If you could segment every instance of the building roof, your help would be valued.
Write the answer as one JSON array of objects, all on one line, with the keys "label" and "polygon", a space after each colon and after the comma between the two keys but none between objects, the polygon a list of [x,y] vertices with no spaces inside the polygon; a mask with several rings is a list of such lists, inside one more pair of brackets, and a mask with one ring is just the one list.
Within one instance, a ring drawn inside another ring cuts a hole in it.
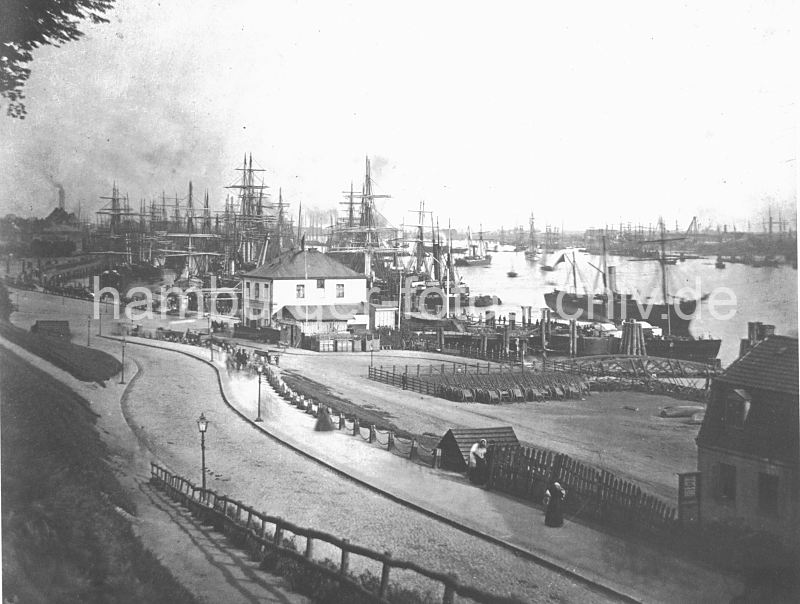
[{"label": "building roof", "polygon": [[244,277],[270,279],[274,280],[285,279],[348,279],[367,278],[363,275],[345,266],[331,257],[317,250],[292,250],[272,260],[245,274]]},{"label": "building roof", "polygon": [[357,303],[355,304],[321,305],[316,304],[302,305],[288,305],[283,307],[282,311],[284,318],[290,318],[300,322],[311,321],[348,321],[353,318],[356,314],[365,314],[365,308],[363,303]]},{"label": "building roof", "polygon": [[726,371],[716,379],[730,385],[750,389],[760,389],[798,396],[798,339],[784,336],[777,336],[773,335],[763,340],[728,367]]},{"label": "building roof", "polygon": [[778,460],[796,464],[800,453],[800,437],[797,429],[800,412],[798,400],[798,339],[780,336],[771,336],[758,344],[734,363],[720,376],[714,380],[711,397],[696,442],[699,447],[715,448],[765,459]]},{"label": "building roof", "polygon": [[502,427],[476,428],[454,428],[447,431],[439,443],[438,447],[452,453],[459,452],[463,463],[449,468],[455,470],[468,467],[470,448],[481,439],[486,439],[488,446],[494,445],[501,446],[518,446],[519,442],[511,425]]}]

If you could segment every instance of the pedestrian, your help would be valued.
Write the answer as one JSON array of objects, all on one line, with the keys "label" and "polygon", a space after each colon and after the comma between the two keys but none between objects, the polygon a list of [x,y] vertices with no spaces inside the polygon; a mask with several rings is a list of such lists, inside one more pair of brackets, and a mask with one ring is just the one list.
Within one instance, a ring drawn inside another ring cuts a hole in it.
[{"label": "pedestrian", "polygon": [[545,518],[545,524],[550,527],[559,527],[563,526],[563,515],[562,504],[566,496],[566,491],[557,481],[553,481],[549,489],[545,491],[544,503],[546,507]]},{"label": "pedestrian", "polygon": [[487,443],[486,439],[481,439],[471,446],[470,453],[470,460],[469,477],[470,481],[476,484],[484,484],[486,480],[486,461]]}]

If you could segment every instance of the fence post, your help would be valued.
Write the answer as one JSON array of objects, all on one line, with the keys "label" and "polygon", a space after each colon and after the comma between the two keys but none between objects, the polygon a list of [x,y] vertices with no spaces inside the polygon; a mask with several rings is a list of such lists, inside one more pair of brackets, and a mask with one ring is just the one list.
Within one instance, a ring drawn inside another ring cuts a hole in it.
[{"label": "fence post", "polygon": [[340,412],[339,416],[338,429],[341,430],[345,428],[345,416]]},{"label": "fence post", "polygon": [[273,542],[277,547],[281,547],[281,545],[283,538],[283,528],[281,524],[282,520],[278,519],[276,523],[274,536],[273,537]]},{"label": "fence post", "polygon": [[409,459],[413,459],[414,456],[417,443],[415,439],[412,439],[409,455]]},{"label": "fence post", "polygon": [[379,598],[384,598],[388,590],[389,580],[389,576],[391,568],[391,552],[386,550],[385,555],[387,559],[383,564],[381,577],[381,581],[379,593]]},{"label": "fence post", "polygon": [[349,542],[348,538],[343,540],[344,545],[342,546],[340,568],[340,574],[345,576],[348,572],[349,568],[349,552],[346,548]]},{"label": "fence post", "polygon": [[454,600],[455,588],[456,583],[457,585],[457,577],[453,574],[449,575],[450,580],[445,583],[444,595],[442,600],[443,604],[453,604]]},{"label": "fence post", "polygon": [[376,429],[374,425],[370,425],[369,432],[369,443],[373,443],[375,441],[376,437]]},{"label": "fence post", "polygon": [[355,436],[359,434],[359,422],[357,417],[354,417],[353,424],[353,436]]},{"label": "fence post", "polygon": [[387,450],[391,450],[393,448],[394,444],[394,433],[393,431],[389,431],[387,441],[388,439],[387,446]]},{"label": "fence post", "polygon": [[307,537],[306,544],[305,554],[305,558],[310,560],[313,556],[313,538],[311,537]]}]

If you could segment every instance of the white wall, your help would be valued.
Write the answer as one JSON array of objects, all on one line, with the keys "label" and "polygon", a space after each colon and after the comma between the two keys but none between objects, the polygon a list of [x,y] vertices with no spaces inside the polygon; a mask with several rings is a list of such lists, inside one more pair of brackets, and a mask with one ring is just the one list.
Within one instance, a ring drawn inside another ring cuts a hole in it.
[{"label": "white wall", "polygon": [[[249,323],[249,319],[258,319],[260,326],[269,324],[269,315],[271,310],[272,315],[279,313],[284,306],[303,305],[336,305],[355,304],[366,302],[367,296],[366,278],[342,279],[324,279],[324,288],[317,288],[317,279],[279,280],[272,280],[250,278],[245,280],[242,287],[244,320]],[[298,298],[296,289],[298,285],[305,285],[305,298]],[[337,284],[344,285],[344,297],[337,297]],[[259,298],[255,298],[255,283],[259,283]],[[253,309],[261,309],[261,313],[257,316],[253,314]],[[248,298],[246,283],[250,282],[250,292]],[[265,284],[269,286],[265,294],[264,288]]]},{"label": "white wall", "polygon": [[[357,304],[366,301],[367,292],[366,283],[366,278],[360,279],[325,279],[325,288],[317,288],[317,279],[297,280],[276,280],[273,285],[273,314],[277,312],[284,306],[312,304],[317,305],[352,304]],[[344,284],[344,295],[341,299],[336,297],[336,284]],[[297,285],[305,285],[305,298],[298,298],[296,294]]]}]

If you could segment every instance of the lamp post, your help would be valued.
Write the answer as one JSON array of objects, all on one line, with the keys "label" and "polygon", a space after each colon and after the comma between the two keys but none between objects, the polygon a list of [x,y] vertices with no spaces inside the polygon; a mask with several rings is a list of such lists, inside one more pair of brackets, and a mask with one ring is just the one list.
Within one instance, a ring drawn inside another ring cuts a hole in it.
[{"label": "lamp post", "polygon": [[205,417],[203,412],[201,414],[197,421],[198,428],[201,436],[201,462],[203,499],[205,499],[206,480],[205,451],[205,435],[209,422]]},{"label": "lamp post", "polygon": [[125,384],[124,374],[125,356],[125,344],[126,342],[125,335],[123,335],[122,346],[122,362],[121,360],[122,368],[121,379],[120,384]]},{"label": "lamp post", "polygon": [[89,317],[87,321],[87,347],[90,347],[91,324],[91,317]]},{"label": "lamp post", "polygon": [[257,409],[258,407],[257,418],[253,421],[258,422],[262,422],[263,420],[261,416],[261,383],[264,370],[263,366],[259,365],[257,368],[258,378],[258,392]]}]

